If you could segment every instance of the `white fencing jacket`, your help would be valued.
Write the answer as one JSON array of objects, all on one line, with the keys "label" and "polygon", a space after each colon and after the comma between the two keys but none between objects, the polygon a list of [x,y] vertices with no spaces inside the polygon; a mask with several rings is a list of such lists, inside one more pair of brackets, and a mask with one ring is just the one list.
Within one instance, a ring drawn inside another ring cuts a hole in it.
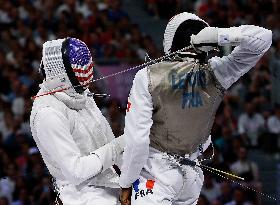
[{"label": "white fencing jacket", "polygon": [[[121,138],[115,138],[110,127],[108,122],[102,114],[92,98],[86,96],[82,99],[76,101],[76,109],[71,109],[69,103],[71,99],[64,92],[56,95],[49,95],[37,98],[34,102],[31,114],[30,124],[33,137],[39,149],[44,161],[48,168],[51,174],[56,180],[59,187],[70,184],[82,186],[88,184],[114,188],[118,187],[118,177],[111,166],[117,163],[121,155],[123,148],[119,142]],[[38,94],[47,92],[43,84],[41,89]],[[72,98],[71,106],[75,106],[75,103]]]},{"label": "white fencing jacket", "polygon": [[[149,81],[146,67],[142,70],[138,71],[134,79],[132,88],[130,93],[127,111],[125,121],[125,129],[124,133],[126,144],[121,171],[120,184],[121,187],[130,187],[133,182],[137,179],[149,156],[150,129],[153,123],[152,119],[153,109],[152,97],[148,89]],[[214,57],[209,60],[210,65],[217,79],[224,88],[227,89],[242,76],[246,73],[253,67],[269,48],[272,42],[272,32],[261,27],[250,25],[245,25],[234,28],[237,33],[240,33],[240,41],[233,51],[227,56],[221,57]],[[223,32],[229,32],[225,29],[221,29],[219,36],[219,45],[223,45],[222,38]],[[236,45],[236,40],[233,44]]]}]

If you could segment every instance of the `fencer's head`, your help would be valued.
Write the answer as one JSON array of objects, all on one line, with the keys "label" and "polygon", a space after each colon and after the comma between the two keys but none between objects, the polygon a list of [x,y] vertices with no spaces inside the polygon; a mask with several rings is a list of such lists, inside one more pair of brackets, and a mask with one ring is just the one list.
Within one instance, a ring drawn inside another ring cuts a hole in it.
[{"label": "fencer's head", "polygon": [[168,23],[165,30],[163,44],[165,54],[169,54],[176,51],[186,47],[190,45],[190,37],[192,34],[196,34],[204,28],[208,26],[209,26],[206,22],[194,14],[186,12],[185,12],[178,14],[171,18]]},{"label": "fencer's head", "polygon": [[67,91],[68,93],[75,92],[80,94],[84,92],[93,78],[93,63],[91,54],[88,48],[85,43],[78,39],[74,38],[67,38],[63,39],[59,39],[45,42],[43,45],[43,54],[41,66],[41,70],[48,84],[51,89],[60,88],[71,86],[71,88]]}]

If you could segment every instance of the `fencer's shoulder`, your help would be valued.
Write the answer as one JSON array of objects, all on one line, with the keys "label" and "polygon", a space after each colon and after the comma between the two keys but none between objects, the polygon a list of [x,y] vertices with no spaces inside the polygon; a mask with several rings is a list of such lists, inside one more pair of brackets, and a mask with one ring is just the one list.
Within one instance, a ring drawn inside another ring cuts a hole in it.
[{"label": "fencer's shoulder", "polygon": [[57,117],[61,118],[63,115],[63,114],[54,108],[52,107],[45,107],[41,108],[41,109],[37,111],[37,116],[38,116],[43,119],[47,120],[48,119],[56,119]]},{"label": "fencer's shoulder", "polygon": [[66,108],[67,107],[53,96],[51,95],[46,95],[48,96],[44,96],[37,98],[39,99],[34,100],[30,117],[32,121],[39,116],[43,118],[45,117],[52,116],[58,116],[59,114],[60,118],[61,118],[66,115],[62,114],[65,112]]},{"label": "fencer's shoulder", "polygon": [[39,110],[38,110],[36,114],[30,123],[32,122],[33,127],[42,127],[40,128],[48,127],[49,130],[57,129],[57,126],[60,125],[70,126],[71,123],[70,122],[66,117],[64,114],[52,107],[45,107]]},{"label": "fencer's shoulder", "polygon": [[149,79],[148,78],[148,68],[146,67],[142,69],[137,72],[133,81],[133,87],[137,89],[139,93],[140,92],[147,92],[148,90]]},{"label": "fencer's shoulder", "polygon": [[88,108],[90,108],[94,109],[98,108],[98,107],[93,97],[89,96],[87,96],[86,99],[87,103],[86,104]]},{"label": "fencer's shoulder", "polygon": [[134,79],[137,80],[141,81],[142,80],[146,78],[147,78],[148,74],[148,68],[146,67],[144,68],[143,68],[137,72]]}]

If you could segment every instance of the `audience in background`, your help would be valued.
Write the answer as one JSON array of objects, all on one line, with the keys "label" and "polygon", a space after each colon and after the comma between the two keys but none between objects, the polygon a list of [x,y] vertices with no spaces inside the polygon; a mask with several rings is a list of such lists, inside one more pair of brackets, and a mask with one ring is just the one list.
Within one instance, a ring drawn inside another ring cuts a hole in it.
[{"label": "audience in background", "polygon": [[207,200],[211,202],[215,200],[220,194],[220,188],[219,184],[217,184],[214,180],[211,175],[211,173],[205,173],[204,176],[204,183],[201,192],[202,196],[203,194],[207,199]]},{"label": "audience in background", "polygon": [[239,134],[243,136],[244,139],[247,138],[249,139],[248,145],[249,144],[252,146],[257,146],[258,142],[258,138],[264,128],[265,121],[264,120],[263,116],[260,114],[255,112],[255,108],[253,104],[251,103],[246,103],[245,108],[245,112],[241,114],[238,120],[238,130]]},{"label": "audience in background", "polygon": [[[29,117],[32,104],[30,97],[37,93],[42,78],[38,71],[41,58],[41,49],[44,41],[69,36],[79,38],[87,43],[94,57],[96,70],[100,64],[138,63],[143,61],[147,52],[151,58],[159,57],[162,53],[156,47],[151,37],[143,34],[140,30],[138,25],[132,22],[122,7],[122,0],[16,0],[10,1],[0,0],[0,148],[0,205],[49,205],[54,203],[56,197],[52,181],[32,139],[29,126]],[[230,89],[218,111],[212,131],[212,137],[215,149],[215,157],[209,165],[218,169],[235,172],[246,176],[247,184],[260,190],[261,186],[258,176],[258,166],[246,156],[251,150],[244,147],[260,147],[275,153],[279,152],[279,130],[280,116],[279,111],[280,97],[280,53],[280,21],[278,21],[280,13],[280,4],[276,1],[271,0],[263,1],[200,0],[196,1],[182,0],[145,0],[148,11],[157,18],[168,18],[181,11],[195,12],[212,26],[226,27],[244,24],[253,24],[263,26],[273,30],[273,45],[271,51],[247,74]],[[241,204],[245,205],[260,204],[260,200],[256,196],[221,177],[205,172],[205,185],[197,205],[230,205]],[[125,108],[120,108],[118,99],[106,101],[97,98],[97,104],[109,121],[115,135],[119,136],[123,132]],[[96,86],[92,86],[92,90],[98,90]]]},{"label": "audience in background", "polygon": [[239,188],[237,188],[236,190],[235,188],[234,195],[234,199],[231,201],[225,204],[226,205],[254,205],[251,202],[247,201],[243,190]]}]

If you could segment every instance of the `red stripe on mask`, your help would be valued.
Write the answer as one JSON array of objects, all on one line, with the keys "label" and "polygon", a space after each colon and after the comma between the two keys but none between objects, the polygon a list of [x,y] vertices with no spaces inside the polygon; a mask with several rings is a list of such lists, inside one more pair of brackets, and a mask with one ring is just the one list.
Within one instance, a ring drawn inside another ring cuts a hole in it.
[{"label": "red stripe on mask", "polygon": [[79,82],[83,82],[88,81],[91,77],[92,79],[93,73],[93,72],[87,77],[80,77],[76,76]]},{"label": "red stripe on mask", "polygon": [[80,68],[73,68],[73,71],[77,73],[80,73],[87,74],[91,69],[94,65],[92,62],[86,70],[84,70]]}]

